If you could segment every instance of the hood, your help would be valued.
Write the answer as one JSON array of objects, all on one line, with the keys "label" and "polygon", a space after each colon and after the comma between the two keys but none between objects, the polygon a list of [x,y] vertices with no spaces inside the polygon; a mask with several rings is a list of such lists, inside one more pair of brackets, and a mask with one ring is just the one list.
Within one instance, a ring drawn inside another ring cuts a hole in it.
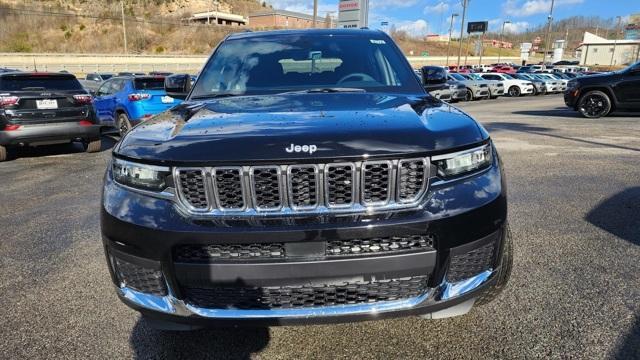
[{"label": "hood", "polygon": [[399,154],[425,154],[477,143],[486,139],[488,135],[473,119],[461,111],[429,96],[417,97],[364,93],[336,93],[332,94],[293,94],[231,97],[202,102],[186,102],[137,126],[122,139],[113,151],[120,156],[156,162],[177,163],[239,163],[245,161],[303,161],[307,159],[366,158]]}]

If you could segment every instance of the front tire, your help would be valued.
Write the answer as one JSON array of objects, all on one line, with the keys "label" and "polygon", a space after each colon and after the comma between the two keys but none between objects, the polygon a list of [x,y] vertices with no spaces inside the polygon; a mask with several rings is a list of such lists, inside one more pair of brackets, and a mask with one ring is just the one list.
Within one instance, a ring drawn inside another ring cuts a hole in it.
[{"label": "front tire", "polygon": [[464,101],[473,101],[474,99],[473,92],[469,89],[466,90]]},{"label": "front tire", "polygon": [[131,130],[131,123],[128,117],[125,113],[119,113],[117,119],[117,126],[120,136],[122,137]]},{"label": "front tire", "polygon": [[91,141],[85,144],[85,151],[88,153],[92,153],[99,152],[101,149],[101,139],[99,139],[97,140]]},{"label": "front tire", "polygon": [[511,232],[509,226],[506,224],[504,238],[503,237],[504,244],[502,254],[500,261],[500,269],[498,274],[496,275],[497,279],[496,283],[490,288],[485,291],[476,301],[475,304],[480,305],[486,304],[494,300],[503,291],[509,280],[511,275],[513,263],[513,248]]},{"label": "front tire", "polygon": [[521,95],[521,91],[519,87],[517,86],[512,86],[508,89],[508,93],[510,97],[518,97]]},{"label": "front tire", "polygon": [[582,96],[578,102],[578,111],[586,118],[598,118],[603,117],[609,114],[612,108],[612,104],[610,99],[608,95],[601,91],[594,90],[586,93]]}]

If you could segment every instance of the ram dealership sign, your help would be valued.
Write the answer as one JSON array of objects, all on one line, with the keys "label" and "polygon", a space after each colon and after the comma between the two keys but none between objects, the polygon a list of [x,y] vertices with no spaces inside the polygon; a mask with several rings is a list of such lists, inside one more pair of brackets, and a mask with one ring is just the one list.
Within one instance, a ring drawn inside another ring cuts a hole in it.
[{"label": "ram dealership sign", "polygon": [[369,0],[340,0],[339,5],[338,28],[360,28],[368,26],[368,16]]}]

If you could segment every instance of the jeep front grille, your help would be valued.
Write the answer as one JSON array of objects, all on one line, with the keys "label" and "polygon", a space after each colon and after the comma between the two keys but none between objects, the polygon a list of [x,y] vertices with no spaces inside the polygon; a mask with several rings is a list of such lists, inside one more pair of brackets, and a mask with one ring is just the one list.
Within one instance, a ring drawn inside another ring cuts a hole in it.
[{"label": "jeep front grille", "polygon": [[316,213],[331,212],[363,212],[373,210],[408,208],[418,204],[427,190],[429,174],[429,162],[427,158],[415,158],[411,159],[322,164],[247,166],[226,167],[175,168],[174,177],[177,187],[179,201],[189,213],[204,215],[231,215]]}]

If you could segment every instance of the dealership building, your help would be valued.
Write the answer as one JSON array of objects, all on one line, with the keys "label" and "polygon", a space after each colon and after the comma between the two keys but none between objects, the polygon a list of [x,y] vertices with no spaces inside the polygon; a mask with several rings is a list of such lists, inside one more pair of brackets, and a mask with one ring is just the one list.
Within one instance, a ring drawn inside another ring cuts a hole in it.
[{"label": "dealership building", "polygon": [[[267,10],[259,12],[253,13],[249,15],[249,26],[253,28],[288,28],[295,29],[312,28],[314,27],[312,15],[297,12],[282,10]],[[317,17],[317,28],[328,28],[332,27],[332,22],[330,19]]]},{"label": "dealership building", "polygon": [[585,32],[582,43],[576,49],[579,56],[581,65],[625,65],[633,63],[639,60],[640,54],[640,39],[625,39],[611,40],[596,35],[589,32]]}]

